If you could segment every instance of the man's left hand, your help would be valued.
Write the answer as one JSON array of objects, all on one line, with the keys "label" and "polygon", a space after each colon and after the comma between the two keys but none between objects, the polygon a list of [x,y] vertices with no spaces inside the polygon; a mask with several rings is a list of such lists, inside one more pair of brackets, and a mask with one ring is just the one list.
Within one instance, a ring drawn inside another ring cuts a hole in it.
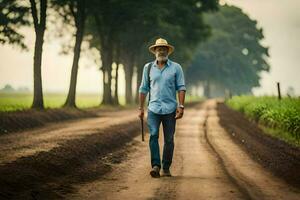
[{"label": "man's left hand", "polygon": [[179,119],[183,117],[184,111],[184,109],[179,107],[178,107],[176,111],[176,114],[175,119]]}]

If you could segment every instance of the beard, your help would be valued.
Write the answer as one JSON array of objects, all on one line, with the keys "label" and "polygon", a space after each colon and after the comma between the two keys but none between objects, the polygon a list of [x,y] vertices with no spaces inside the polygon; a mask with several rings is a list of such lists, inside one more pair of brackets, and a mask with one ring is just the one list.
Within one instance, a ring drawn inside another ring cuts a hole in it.
[{"label": "beard", "polygon": [[161,62],[164,61],[162,62],[167,61],[168,57],[168,55],[164,56],[166,55],[156,55],[156,57],[157,61]]}]

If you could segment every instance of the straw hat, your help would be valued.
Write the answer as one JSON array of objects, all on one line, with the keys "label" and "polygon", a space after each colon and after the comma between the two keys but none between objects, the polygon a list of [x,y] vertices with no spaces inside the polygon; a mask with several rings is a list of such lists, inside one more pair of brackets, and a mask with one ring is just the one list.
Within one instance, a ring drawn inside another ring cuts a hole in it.
[{"label": "straw hat", "polygon": [[149,49],[149,51],[153,53],[154,55],[155,53],[155,47],[162,46],[168,47],[168,55],[169,55],[174,51],[174,47],[173,46],[168,44],[167,40],[163,39],[164,38],[160,38],[156,40],[155,44],[150,46]]}]

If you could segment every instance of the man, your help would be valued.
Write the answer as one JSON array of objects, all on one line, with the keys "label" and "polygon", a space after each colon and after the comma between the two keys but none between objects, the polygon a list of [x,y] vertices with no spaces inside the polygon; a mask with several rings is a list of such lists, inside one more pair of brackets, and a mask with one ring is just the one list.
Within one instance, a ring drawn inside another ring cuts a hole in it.
[{"label": "man", "polygon": [[[174,50],[173,46],[168,44],[166,40],[161,38],[157,39],[155,44],[149,47],[150,52],[155,53],[156,60],[152,62],[148,63],[144,66],[142,81],[139,90],[140,112],[139,116],[142,120],[144,116],[144,106],[145,98],[148,92],[150,96],[148,107],[148,113],[147,122],[150,134],[149,144],[151,157],[151,164],[152,170],[150,171],[150,175],[155,178],[160,177],[160,170],[162,166],[163,176],[171,176],[170,167],[172,162],[174,147],[174,139],[176,120],[182,118],[184,113],[184,102],[186,89],[185,85],[183,72],[181,67],[178,63],[171,61],[168,57]],[[160,152],[158,140],[159,136],[159,129],[161,122],[163,126],[164,142],[162,161],[162,165],[161,166]],[[176,91],[178,91],[179,104],[177,104],[176,95]]]}]

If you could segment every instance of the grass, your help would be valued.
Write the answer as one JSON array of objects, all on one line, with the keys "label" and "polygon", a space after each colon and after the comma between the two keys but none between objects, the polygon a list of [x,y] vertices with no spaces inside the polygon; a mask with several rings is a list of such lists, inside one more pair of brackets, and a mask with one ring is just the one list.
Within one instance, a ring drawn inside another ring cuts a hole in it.
[{"label": "grass", "polygon": [[226,103],[231,108],[241,112],[251,119],[259,123],[262,128],[268,133],[289,143],[292,143],[299,147],[300,142],[300,99],[292,98],[284,98],[279,101],[276,97],[264,96],[266,97],[243,96],[236,96],[231,99],[227,100]]},{"label": "grass", "polygon": [[[32,103],[33,97],[31,93],[0,93],[0,112],[10,112],[24,110],[29,109]],[[99,105],[102,99],[100,94],[77,94],[76,99],[76,105],[80,108],[84,109],[87,108],[100,106]],[[66,99],[66,94],[58,93],[44,93],[44,102],[45,108],[61,108],[64,103]],[[203,99],[199,97],[192,96],[186,95],[186,102],[191,102],[200,101]],[[120,105],[125,106],[125,100],[125,96],[119,96]],[[127,107],[133,107],[132,106],[126,106]]]},{"label": "grass", "polygon": [[[33,98],[32,94],[27,93],[21,94],[23,93],[1,93],[0,96],[0,111],[5,112],[22,110],[29,109],[32,103]],[[90,94],[79,94],[76,98],[76,104],[77,104],[79,108],[85,108],[98,106],[100,102],[100,95]],[[64,103],[66,98],[66,94],[54,93],[49,93],[44,95],[44,102],[45,108],[57,108],[61,107]]]}]

